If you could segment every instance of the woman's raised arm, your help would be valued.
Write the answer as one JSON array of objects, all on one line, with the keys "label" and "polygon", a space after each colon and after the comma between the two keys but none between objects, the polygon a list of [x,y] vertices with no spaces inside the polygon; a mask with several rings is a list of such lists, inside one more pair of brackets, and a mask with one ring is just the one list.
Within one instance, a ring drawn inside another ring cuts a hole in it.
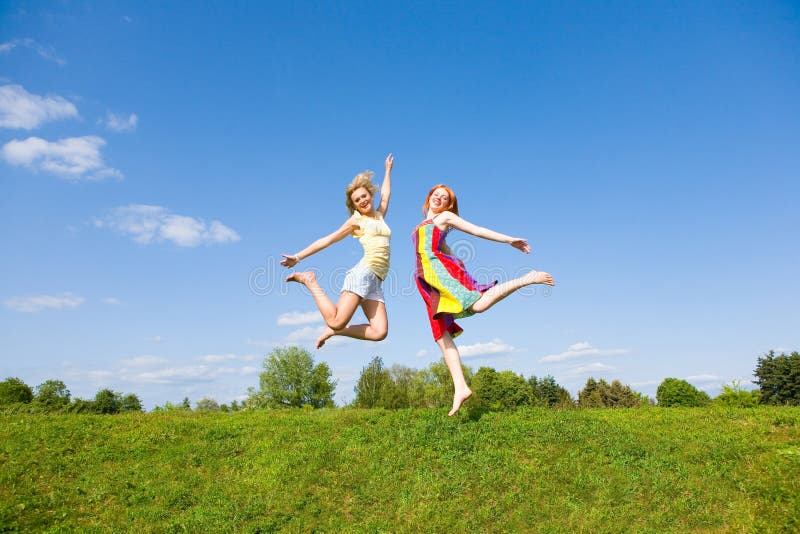
[{"label": "woman's raised arm", "polygon": [[385,174],[380,193],[380,203],[378,211],[384,218],[388,209],[391,192],[391,186],[390,181],[394,158],[390,152],[385,161]]},{"label": "woman's raised arm", "polygon": [[474,224],[449,211],[445,211],[437,215],[434,222],[440,227],[445,226],[451,226],[466,233],[485,239],[508,244],[517,249],[525,253],[530,253],[531,249],[526,239],[522,238],[512,237]]},{"label": "woman's raised arm", "polygon": [[301,260],[314,254],[343,239],[347,236],[351,234],[354,229],[358,227],[355,217],[351,216],[341,227],[332,233],[324,237],[318,239],[294,255],[281,254],[284,258],[279,264],[288,267],[293,267]]}]

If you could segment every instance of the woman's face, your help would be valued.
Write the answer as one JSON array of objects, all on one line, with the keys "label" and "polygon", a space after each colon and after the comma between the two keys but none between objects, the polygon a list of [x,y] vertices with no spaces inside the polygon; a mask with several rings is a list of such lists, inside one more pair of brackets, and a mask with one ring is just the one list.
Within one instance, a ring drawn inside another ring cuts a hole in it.
[{"label": "woman's face", "polygon": [[429,209],[434,213],[438,213],[444,211],[450,205],[450,196],[446,189],[437,187],[429,197]]},{"label": "woman's face", "polygon": [[360,187],[351,193],[351,200],[356,208],[360,213],[365,215],[370,213],[372,209],[372,195],[365,187]]}]

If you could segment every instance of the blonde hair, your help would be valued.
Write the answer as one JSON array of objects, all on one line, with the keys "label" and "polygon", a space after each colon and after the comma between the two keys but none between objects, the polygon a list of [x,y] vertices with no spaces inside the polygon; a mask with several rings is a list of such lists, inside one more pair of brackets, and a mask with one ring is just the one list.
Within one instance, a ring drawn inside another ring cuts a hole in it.
[{"label": "blonde hair", "polygon": [[364,171],[356,176],[346,188],[345,192],[346,198],[346,205],[349,213],[352,214],[356,209],[351,197],[353,192],[362,187],[366,189],[372,196],[377,191],[378,187],[371,180],[374,174],[372,171]]},{"label": "blonde hair", "polygon": [[451,188],[443,184],[439,184],[430,189],[422,208],[423,216],[426,216],[428,211],[430,198],[436,189],[442,188],[446,190],[449,196],[449,204],[441,211],[450,211],[456,215],[459,215],[457,197]]}]

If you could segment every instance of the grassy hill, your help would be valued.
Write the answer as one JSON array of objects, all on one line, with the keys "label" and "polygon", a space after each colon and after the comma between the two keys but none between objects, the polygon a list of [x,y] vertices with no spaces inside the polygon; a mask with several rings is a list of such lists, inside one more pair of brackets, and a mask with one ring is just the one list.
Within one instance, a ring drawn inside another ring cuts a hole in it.
[{"label": "grassy hill", "polygon": [[757,409],[524,410],[514,413],[485,413],[448,419],[443,411],[378,411],[337,409],[316,411],[239,412],[234,414],[177,412],[109,416],[0,414],[0,531],[267,532],[271,531],[582,532],[787,532],[800,530],[800,408],[761,407]]}]

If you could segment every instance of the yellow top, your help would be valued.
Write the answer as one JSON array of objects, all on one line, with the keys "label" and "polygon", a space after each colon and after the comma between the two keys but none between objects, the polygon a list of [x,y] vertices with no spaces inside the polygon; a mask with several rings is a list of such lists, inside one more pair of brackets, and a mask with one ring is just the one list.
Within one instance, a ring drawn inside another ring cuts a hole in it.
[{"label": "yellow top", "polygon": [[380,213],[376,211],[376,218],[366,217],[356,210],[354,215],[359,225],[358,229],[352,232],[353,237],[358,238],[364,249],[364,255],[361,261],[377,276],[383,281],[388,273],[390,256],[390,241],[391,231]]}]

